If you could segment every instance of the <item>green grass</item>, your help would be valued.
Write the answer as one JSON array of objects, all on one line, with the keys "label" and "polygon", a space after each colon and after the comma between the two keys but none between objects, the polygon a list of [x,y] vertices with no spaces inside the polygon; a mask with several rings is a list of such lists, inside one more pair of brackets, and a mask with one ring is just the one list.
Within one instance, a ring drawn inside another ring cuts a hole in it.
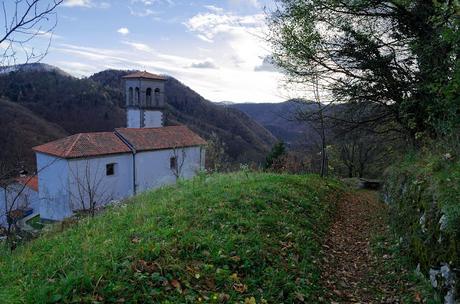
[{"label": "green grass", "polygon": [[330,180],[325,181],[316,176],[299,176],[249,173],[201,176],[191,181],[181,182],[178,186],[165,188],[136,197],[126,204],[112,208],[94,219],[86,219],[61,233],[50,232],[13,252],[0,252],[0,303],[88,302],[165,303],[255,303],[293,303],[297,298],[313,299],[320,291],[318,284],[319,275],[316,261],[319,255],[321,237],[327,229],[334,207],[335,195],[341,191],[339,183]]},{"label": "green grass", "polygon": [[27,224],[31,226],[33,228],[37,230],[39,230],[43,229],[45,225],[40,221],[40,216],[38,215],[34,217],[27,221]]}]

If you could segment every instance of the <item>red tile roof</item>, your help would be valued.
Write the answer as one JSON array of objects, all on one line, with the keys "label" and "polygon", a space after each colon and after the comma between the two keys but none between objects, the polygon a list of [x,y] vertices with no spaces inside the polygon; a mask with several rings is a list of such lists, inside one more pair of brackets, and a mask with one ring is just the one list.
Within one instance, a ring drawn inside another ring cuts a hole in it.
[{"label": "red tile roof", "polygon": [[162,80],[166,80],[165,78],[159,75],[154,74],[144,71],[142,72],[140,71],[121,77],[126,79],[129,78],[142,78],[147,79]]},{"label": "red tile roof", "polygon": [[182,147],[188,147],[205,145],[206,141],[185,126],[168,126],[170,127],[152,128],[142,128],[138,129],[134,128],[124,128],[116,129],[116,132],[124,138],[128,142],[129,142],[136,151],[141,151],[158,150]]},{"label": "red tile roof", "polygon": [[38,176],[20,176],[22,177],[17,177],[15,180],[19,183],[28,187],[34,190],[34,191],[38,191]]},{"label": "red tile roof", "polygon": [[116,135],[112,132],[98,132],[94,133],[80,133],[41,145],[33,148],[34,151],[68,159],[95,156],[107,155],[111,154],[130,153],[131,151],[127,145]]}]

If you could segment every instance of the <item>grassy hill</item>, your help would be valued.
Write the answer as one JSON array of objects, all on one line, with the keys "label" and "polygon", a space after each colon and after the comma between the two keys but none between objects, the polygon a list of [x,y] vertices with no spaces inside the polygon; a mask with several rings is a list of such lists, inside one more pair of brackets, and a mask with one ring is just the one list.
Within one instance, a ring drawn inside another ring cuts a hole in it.
[{"label": "grassy hill", "polygon": [[316,176],[298,176],[248,173],[228,175],[200,176],[193,180],[138,196],[125,204],[114,207],[94,219],[87,219],[61,233],[51,232],[11,253],[0,251],[0,299],[6,303],[44,303],[48,302],[105,303],[293,303],[302,299],[308,303],[319,293],[319,263],[316,259],[319,255],[321,237],[327,228],[334,207],[335,197],[341,190],[336,182],[322,180]]}]

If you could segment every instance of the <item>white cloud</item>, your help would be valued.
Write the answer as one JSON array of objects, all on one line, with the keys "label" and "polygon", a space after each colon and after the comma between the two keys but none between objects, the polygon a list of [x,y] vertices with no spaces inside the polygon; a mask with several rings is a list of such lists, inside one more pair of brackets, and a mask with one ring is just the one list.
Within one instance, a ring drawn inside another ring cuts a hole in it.
[{"label": "white cloud", "polygon": [[223,13],[224,9],[219,7],[217,7],[213,5],[205,5],[204,7],[213,12],[218,13]]},{"label": "white cloud", "polygon": [[192,63],[190,66],[190,68],[205,69],[218,69],[218,68],[213,61],[214,60],[209,59],[208,60],[197,62]]},{"label": "white cloud", "polygon": [[154,4],[165,4],[163,3],[170,5],[170,6],[175,5],[175,2],[172,0],[130,0],[131,4],[135,4],[140,3],[147,6],[150,6]]},{"label": "white cloud", "polygon": [[105,1],[96,2],[95,0],[64,0],[63,5],[63,6],[68,7],[79,7],[94,8],[107,9],[111,7],[111,5],[109,2]]},{"label": "white cloud", "polygon": [[265,16],[261,14],[242,16],[230,14],[202,13],[194,16],[185,23],[186,27],[191,31],[196,33],[204,37],[209,41],[213,40],[215,36],[221,33],[230,33],[243,30],[248,32],[252,29],[260,30],[264,25]]},{"label": "white cloud", "polygon": [[130,13],[133,16],[141,17],[145,17],[153,15],[159,15],[159,12],[157,12],[149,8],[144,8],[141,10],[134,10],[133,8],[129,7]]},{"label": "white cloud", "polygon": [[92,5],[92,4],[91,0],[66,0],[63,2],[63,6],[72,7],[91,7]]},{"label": "white cloud", "polygon": [[123,41],[123,43],[132,47],[133,49],[144,52],[153,52],[153,49],[149,46],[148,45],[143,43],[133,42]]},{"label": "white cloud", "polygon": [[261,64],[261,59],[269,54],[269,47],[266,41],[262,38],[266,29],[265,18],[264,14],[245,15],[243,16],[230,13],[223,13],[219,14],[213,13],[200,13],[189,19],[185,24],[189,31],[195,34],[197,38],[209,43],[209,47],[213,49],[216,54],[219,54],[219,58],[234,68],[245,68],[254,72],[255,67]]},{"label": "white cloud", "polygon": [[120,28],[116,31],[122,35],[128,35],[130,32],[128,28],[124,27]]}]

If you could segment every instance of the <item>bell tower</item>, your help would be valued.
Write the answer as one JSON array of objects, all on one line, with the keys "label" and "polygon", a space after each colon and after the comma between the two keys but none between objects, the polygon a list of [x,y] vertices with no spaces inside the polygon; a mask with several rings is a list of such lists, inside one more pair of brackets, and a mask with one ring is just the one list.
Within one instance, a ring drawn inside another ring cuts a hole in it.
[{"label": "bell tower", "polygon": [[163,113],[165,105],[164,88],[165,78],[161,76],[145,72],[138,72],[124,76],[123,78],[125,89],[125,102],[127,117],[127,128],[150,128],[163,127]]}]

